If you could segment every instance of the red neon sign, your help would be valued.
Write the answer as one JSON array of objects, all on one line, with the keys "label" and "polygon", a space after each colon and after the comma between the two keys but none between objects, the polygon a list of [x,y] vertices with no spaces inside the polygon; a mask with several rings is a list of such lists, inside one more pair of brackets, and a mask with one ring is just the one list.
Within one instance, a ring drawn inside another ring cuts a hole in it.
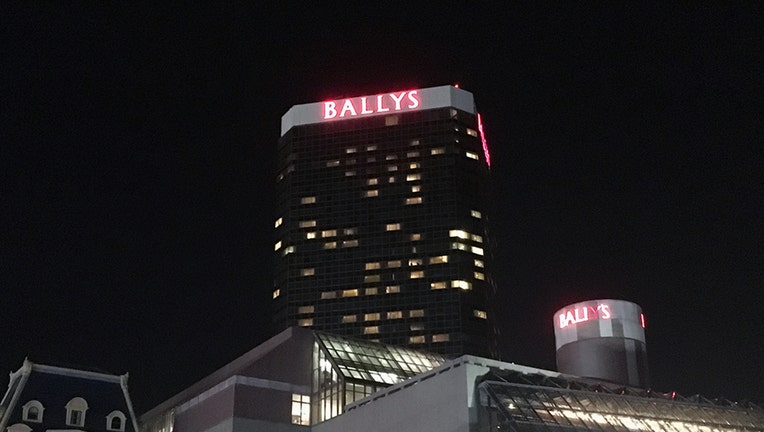
[{"label": "red neon sign", "polygon": [[350,118],[381,113],[413,110],[421,107],[421,101],[417,90],[406,91],[393,93],[387,93],[374,96],[368,96],[323,102],[323,120],[330,120],[344,118]]},{"label": "red neon sign", "polygon": [[485,158],[487,166],[490,168],[491,163],[490,160],[490,156],[487,142],[484,131],[481,117],[479,113],[477,115],[478,124],[478,128],[480,135]]},{"label": "red neon sign", "polygon": [[565,328],[573,324],[600,319],[610,319],[612,316],[609,305],[605,304],[600,304],[595,307],[593,306],[584,306],[562,312],[558,315],[560,328]]}]

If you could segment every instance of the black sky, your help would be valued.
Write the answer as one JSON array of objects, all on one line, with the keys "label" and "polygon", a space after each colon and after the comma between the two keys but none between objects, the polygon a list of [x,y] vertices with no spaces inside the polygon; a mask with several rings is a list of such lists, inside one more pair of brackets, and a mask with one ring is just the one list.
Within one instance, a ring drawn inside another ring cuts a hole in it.
[{"label": "black sky", "polygon": [[764,402],[764,331],[760,293],[764,291],[762,133],[764,11],[761,4],[717,6],[661,2],[511,4],[500,7],[382,2],[352,6],[223,4],[199,5],[34,2],[22,6],[0,5],[0,339],[0,371],[16,370],[26,356],[37,362],[131,373],[131,396],[141,413],[269,337],[275,148],[282,114],[293,104],[402,89],[457,83],[474,94],[492,151],[499,286],[503,360],[554,369],[553,312],[568,303],[593,298],[623,298],[640,304],[648,317],[647,337],[652,379],[656,390]]}]

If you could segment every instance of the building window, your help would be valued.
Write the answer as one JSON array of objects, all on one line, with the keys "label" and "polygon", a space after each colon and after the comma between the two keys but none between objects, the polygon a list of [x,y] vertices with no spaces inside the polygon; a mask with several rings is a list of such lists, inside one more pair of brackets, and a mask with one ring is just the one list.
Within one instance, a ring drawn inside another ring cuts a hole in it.
[{"label": "building window", "polygon": [[345,171],[345,176],[347,177],[356,176],[357,174],[357,172],[353,170],[349,170],[351,171]]},{"label": "building window", "polygon": [[481,280],[485,280],[485,276],[484,273],[480,272],[473,272],[473,275],[475,279]]},{"label": "building window", "polygon": [[400,286],[396,285],[391,285],[393,286],[387,286],[386,289],[386,294],[399,293],[400,291]]},{"label": "building window", "polygon": [[364,282],[379,282],[381,278],[381,276],[377,274],[375,275],[365,275],[363,281]]},{"label": "building window", "polygon": [[411,192],[413,193],[417,193],[421,192],[421,185],[415,185],[411,187]]},{"label": "building window", "polygon": [[342,247],[344,248],[349,247],[356,247],[359,245],[359,241],[356,239],[352,239],[354,240],[346,240],[342,241],[341,246]]},{"label": "building window", "polygon": [[345,150],[346,154],[349,154],[356,153],[357,149],[355,148],[346,148]]},{"label": "building window", "polygon": [[473,262],[474,262],[474,266],[480,268],[484,268],[484,263],[482,260],[474,259]]},{"label": "building window", "polygon": [[482,256],[484,255],[484,251],[482,248],[473,246],[470,250],[471,250],[472,253],[477,255]]},{"label": "building window", "polygon": [[358,295],[358,289],[349,289],[347,290],[343,290],[342,293],[342,297],[357,297]]},{"label": "building window", "polygon": [[357,321],[357,316],[355,315],[344,315],[342,318],[342,323],[353,323]]},{"label": "building window", "polygon": [[407,152],[407,157],[410,158],[419,157],[420,153],[417,151]]},{"label": "building window", "polygon": [[421,234],[417,233],[413,233],[415,234],[411,234],[410,239],[412,241],[417,241],[421,240]]},{"label": "building window", "polygon": [[419,163],[417,162],[413,162],[409,164],[409,169],[419,169],[421,167]]},{"label": "building window", "polygon": [[314,196],[310,196],[306,197],[302,197],[301,200],[301,204],[312,204],[316,202],[316,197]]},{"label": "building window", "polygon": [[306,239],[315,239],[317,237],[317,233],[314,231],[310,232],[306,232]]},{"label": "building window", "polygon": [[426,328],[425,327],[423,323],[414,323],[409,326],[409,327],[411,331],[422,331]]},{"label": "building window", "polygon": [[378,179],[376,178],[371,178],[367,180],[367,185],[377,185],[378,183]]},{"label": "building window", "polygon": [[315,275],[315,269],[313,268],[303,268],[305,269],[301,269],[300,275],[303,276],[311,276]]},{"label": "building window", "polygon": [[401,224],[399,223],[394,223],[390,224],[387,224],[385,228],[386,231],[396,231],[401,229]]},{"label": "building window", "polygon": [[381,319],[381,317],[380,313],[366,313],[368,314],[364,314],[364,321],[376,321]]},{"label": "building window", "polygon": [[321,236],[322,238],[335,237],[337,234],[337,230],[325,230],[321,232]]},{"label": "building window", "polygon": [[398,171],[398,166],[394,165],[390,165],[387,167],[387,171],[389,172],[393,172]]},{"label": "building window", "polygon": [[121,432],[125,430],[126,416],[121,411],[115,410],[106,416],[106,427],[108,431],[112,431]]},{"label": "building window", "polygon": [[337,242],[335,241],[331,241],[333,242],[326,242],[324,245],[324,249],[336,249],[337,247]]},{"label": "building window", "polygon": [[429,264],[436,264],[447,263],[448,261],[448,255],[443,255],[439,256],[431,257],[429,259]]},{"label": "building window", "polygon": [[381,267],[381,263],[377,262],[370,262],[365,264],[365,270],[373,270],[380,269]]},{"label": "building window", "polygon": [[357,228],[346,228],[344,229],[343,230],[343,234],[346,235],[353,235],[357,234]]},{"label": "building window", "polygon": [[423,260],[420,258],[413,258],[408,260],[408,265],[411,266],[419,266],[423,264]]},{"label": "building window", "polygon": [[423,309],[417,309],[413,310],[410,310],[409,315],[409,317],[413,318],[424,317],[425,314]]},{"label": "building window", "polygon": [[308,327],[313,325],[313,318],[306,318],[304,319],[298,319],[297,324],[302,327]]},{"label": "building window", "polygon": [[280,296],[280,289],[277,289],[273,291],[272,295],[273,299],[275,299]]},{"label": "building window", "polygon": [[413,344],[417,344],[424,343],[425,341],[425,336],[421,335],[417,336],[410,336],[409,339],[409,343]]},{"label": "building window", "polygon": [[402,264],[401,260],[393,260],[387,262],[387,267],[390,268],[400,268]]},{"label": "building window", "polygon": [[39,401],[35,400],[31,400],[25,404],[22,408],[22,417],[24,421],[39,423],[43,422],[43,415],[44,407]]},{"label": "building window", "polygon": [[326,167],[335,167],[340,165],[340,161],[338,160],[332,160],[326,162]]},{"label": "building window", "polygon": [[470,212],[471,216],[475,218],[480,219],[482,218],[482,213],[479,211],[475,210],[471,210]]},{"label": "building window", "polygon": [[385,159],[388,160],[395,160],[397,159],[397,155],[391,154],[393,155],[387,155]]},{"label": "building window", "polygon": [[423,278],[424,276],[424,271],[414,271],[410,272],[410,278],[412,279],[416,279]]},{"label": "building window", "polygon": [[483,319],[487,319],[487,314],[485,311],[476,309],[472,311],[475,317]]},{"label": "building window", "polygon": [[441,147],[442,148],[435,148],[431,150],[431,155],[437,155],[444,154],[445,152],[445,148]]},{"label": "building window", "polygon": [[285,248],[284,249],[282,252],[282,256],[285,256],[291,253],[294,253],[296,249],[295,246],[289,246]]},{"label": "building window", "polygon": [[66,426],[77,426],[79,427],[84,426],[85,416],[88,406],[87,402],[83,398],[79,397],[75,397],[69,401],[66,405],[67,414],[66,417]]},{"label": "building window", "polygon": [[448,334],[436,334],[432,336],[432,342],[446,342],[450,340],[450,335]]},{"label": "building window", "polygon": [[315,220],[306,220],[304,221],[300,221],[299,223],[299,227],[302,228],[306,228],[315,227],[317,223]]},{"label": "building window", "polygon": [[474,131],[476,130],[470,128],[466,128],[466,131],[468,135],[475,137],[479,136],[478,135],[477,131]]},{"label": "building window", "polygon": [[377,150],[377,145],[370,145],[366,147],[366,151],[373,151]]},{"label": "building window", "polygon": [[313,305],[308,305],[306,306],[300,306],[298,309],[298,314],[307,314],[314,313],[314,309],[315,309]]},{"label": "building window", "polygon": [[278,251],[282,246],[282,242],[280,241],[279,241],[274,244],[274,251]]},{"label": "building window", "polygon": [[277,228],[282,225],[283,219],[284,218],[280,217],[275,221],[274,225],[276,225],[273,227]]},{"label": "building window", "polygon": [[421,204],[422,202],[422,197],[409,197],[411,198],[406,198],[405,203],[406,205]]},{"label": "building window", "polygon": [[411,146],[416,146],[420,144],[420,140],[418,139],[413,139],[415,140],[411,140],[409,144]]},{"label": "building window", "polygon": [[468,151],[465,152],[466,157],[471,158],[469,159],[479,160],[479,158],[478,154]]},{"label": "building window", "polygon": [[406,181],[414,181],[421,180],[421,174],[417,173],[413,174],[408,174],[406,177]]},{"label": "building window", "polygon": [[379,326],[368,326],[363,328],[363,334],[378,334],[379,332]]},{"label": "building window", "polygon": [[292,424],[301,425],[310,425],[310,395],[292,394],[292,405],[291,409],[292,419]]},{"label": "building window", "polygon": [[321,299],[333,299],[337,297],[337,295],[336,291],[326,291],[321,293]]},{"label": "building window", "polygon": [[374,287],[370,288],[366,288],[364,291],[364,295],[377,295],[378,293],[378,288]]},{"label": "building window", "polygon": [[377,197],[378,195],[378,190],[374,189],[375,190],[369,190],[365,191],[363,196],[366,197]]},{"label": "building window", "polygon": [[446,282],[442,281],[438,281],[440,282],[431,282],[430,285],[431,289],[435,290],[438,289],[445,289],[447,286]]},{"label": "building window", "polygon": [[402,311],[390,311],[388,312],[387,313],[387,319],[399,319],[403,318],[403,314]]},{"label": "building window", "polygon": [[451,287],[454,288],[459,288],[465,290],[469,290],[472,288],[472,284],[470,282],[462,280],[452,280],[451,283]]}]

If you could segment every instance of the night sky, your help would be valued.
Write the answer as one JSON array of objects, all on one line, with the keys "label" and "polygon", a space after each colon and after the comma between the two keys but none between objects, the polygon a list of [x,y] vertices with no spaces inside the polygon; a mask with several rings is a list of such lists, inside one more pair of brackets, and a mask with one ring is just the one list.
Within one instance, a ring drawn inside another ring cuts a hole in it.
[{"label": "night sky", "polygon": [[761,300],[764,289],[763,84],[764,6],[698,6],[695,2],[515,3],[498,8],[469,5],[363,2],[363,6],[253,6],[257,3],[178,7],[171,1],[145,4],[45,2],[0,6],[0,385],[6,389],[6,372],[18,369],[27,355],[34,362],[130,374],[131,396],[140,414],[272,336],[270,320],[276,146],[282,113],[296,103],[456,83],[474,94],[491,150],[496,209],[493,219],[503,360],[554,370],[553,312],[570,302],[599,298],[620,298],[640,303],[647,317],[647,340],[652,381],[655,390],[764,402],[764,330]]}]

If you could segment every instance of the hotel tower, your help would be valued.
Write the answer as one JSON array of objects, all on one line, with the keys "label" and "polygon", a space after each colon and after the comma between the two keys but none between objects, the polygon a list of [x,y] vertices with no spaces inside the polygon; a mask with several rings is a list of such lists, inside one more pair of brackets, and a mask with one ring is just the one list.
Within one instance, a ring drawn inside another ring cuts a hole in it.
[{"label": "hotel tower", "polygon": [[491,244],[488,226],[488,184],[490,157],[472,94],[450,85],[295,105],[282,116],[278,154],[277,196],[274,249],[275,259],[274,322],[278,330],[295,325],[323,330],[336,334],[419,348],[452,356],[467,354],[495,357],[497,338],[491,304],[496,288],[491,276]]}]

